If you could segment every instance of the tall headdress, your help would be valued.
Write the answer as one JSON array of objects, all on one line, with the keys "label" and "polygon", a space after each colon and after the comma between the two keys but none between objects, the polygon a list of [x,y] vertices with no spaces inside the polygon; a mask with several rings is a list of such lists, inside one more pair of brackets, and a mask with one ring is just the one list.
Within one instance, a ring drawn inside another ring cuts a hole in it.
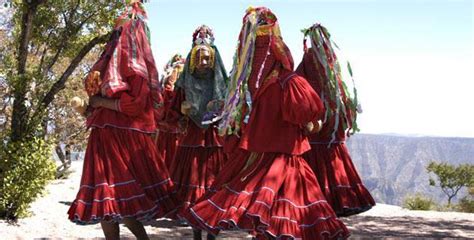
[{"label": "tall headdress", "polygon": [[[160,88],[158,77],[158,72],[154,60],[150,44],[150,37],[149,30],[146,23],[146,13],[140,1],[132,1],[131,5],[126,5],[125,11],[116,21],[115,28],[107,45],[99,60],[95,63],[86,79],[86,88],[89,82],[100,77],[100,91],[103,96],[112,97],[119,92],[128,90],[129,86],[126,78],[135,75],[140,76],[147,80],[151,93],[155,109],[161,100],[159,93]],[[96,94],[97,92],[89,94]]]},{"label": "tall headdress", "polygon": [[[288,49],[282,40],[277,18],[268,8],[262,7],[253,8],[249,6],[243,19],[243,25],[240,33],[230,78],[229,90],[226,97],[226,101],[222,115],[222,120],[219,127],[221,134],[238,134],[241,121],[247,117],[242,114],[243,105],[250,102],[250,96],[248,86],[248,81],[252,70],[255,46],[257,36],[268,36],[269,40],[267,49],[267,57],[271,54],[281,65],[284,70],[293,71],[293,60]],[[262,84],[262,72],[267,58],[266,57],[258,72],[256,85],[258,89]]]},{"label": "tall headdress", "polygon": [[[320,24],[316,24],[308,28],[303,30],[304,36],[304,49],[306,54],[310,51],[313,62],[315,66],[317,77],[316,76],[317,85],[321,87],[319,94],[324,104],[326,111],[323,122],[326,122],[329,118],[334,117],[335,121],[334,123],[331,142],[335,140],[337,131],[341,123],[348,135],[353,134],[359,130],[357,126],[357,112],[360,112],[360,108],[351,68],[349,61],[347,64],[348,71],[353,83],[353,96],[351,96],[347,86],[343,80],[341,66],[337,58],[335,48],[339,48],[331,39],[330,34],[326,28]],[[307,40],[309,40],[312,48],[308,49],[306,45]]]},{"label": "tall headdress", "polygon": [[[227,74],[218,50],[214,44],[214,35],[211,29],[205,25],[201,25],[193,34],[193,48],[187,57],[183,72],[176,83],[176,86],[184,89],[186,99],[191,105],[189,116],[194,123],[201,128],[208,128],[208,124],[203,124],[203,118],[207,112],[207,104],[211,101],[215,100],[220,101],[224,100],[227,89]],[[198,53],[201,48],[205,48],[210,52],[209,65],[212,72],[211,72],[205,76],[199,76],[195,73],[196,65],[199,61],[198,57],[200,57]]]},{"label": "tall headdress", "polygon": [[210,51],[210,58],[209,60],[210,64],[210,68],[214,68],[215,58],[215,49],[213,48],[214,44],[214,35],[212,29],[205,25],[201,25],[201,26],[197,28],[193,34],[193,41],[189,67],[191,72],[194,72],[196,65],[200,60],[196,58],[203,56],[197,54],[199,50],[204,48]]}]

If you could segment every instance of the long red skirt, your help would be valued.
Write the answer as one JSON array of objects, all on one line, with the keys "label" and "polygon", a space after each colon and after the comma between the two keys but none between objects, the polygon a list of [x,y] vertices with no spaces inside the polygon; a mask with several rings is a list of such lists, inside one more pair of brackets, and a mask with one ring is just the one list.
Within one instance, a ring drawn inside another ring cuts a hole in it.
[{"label": "long red skirt", "polygon": [[252,164],[246,164],[250,154],[233,154],[234,158],[226,165],[225,169],[221,172],[212,189],[216,193],[208,195],[194,206],[178,214],[192,225],[217,235],[220,230],[237,229],[249,232],[258,238],[264,239],[270,236],[279,239],[335,239],[346,238],[350,235],[344,224],[338,219],[321,192],[315,175],[302,157],[275,153],[267,153],[255,156]]},{"label": "long red skirt", "polygon": [[171,167],[172,162],[175,158],[176,153],[178,144],[179,135],[178,133],[170,132],[160,131],[156,143],[158,151],[164,158],[165,159],[165,163],[168,169],[172,168]]},{"label": "long red skirt", "polygon": [[215,146],[213,147],[196,147],[178,146],[178,148],[175,159],[172,163],[170,168],[171,178],[175,184],[177,205],[183,210],[192,205],[206,193],[213,183],[217,175],[221,170],[225,163],[225,158],[222,147]]},{"label": "long red skirt", "polygon": [[313,170],[317,178],[323,192],[328,202],[332,207],[338,216],[348,216],[360,213],[368,210],[376,204],[371,195],[362,182],[351,159],[347,148],[344,142],[333,143],[328,149],[328,144],[311,144],[312,150],[303,155]]},{"label": "long red skirt", "polygon": [[83,170],[79,191],[68,212],[69,220],[81,224],[92,224],[102,221],[119,221],[125,217],[133,217],[141,221],[165,216],[175,210],[174,200],[172,198],[173,185],[170,180],[168,171],[163,160],[157,152],[152,138],[147,134],[130,130],[107,127],[92,129],[85,154]]}]

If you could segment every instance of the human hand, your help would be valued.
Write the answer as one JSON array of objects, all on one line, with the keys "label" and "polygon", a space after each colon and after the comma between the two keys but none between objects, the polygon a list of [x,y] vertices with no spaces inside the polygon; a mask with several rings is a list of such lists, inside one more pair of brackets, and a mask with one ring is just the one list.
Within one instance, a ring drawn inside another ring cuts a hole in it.
[{"label": "human hand", "polygon": [[224,106],[224,101],[220,100],[213,100],[209,101],[206,107],[208,112],[218,112],[222,111],[222,110]]},{"label": "human hand", "polygon": [[192,106],[190,102],[186,101],[183,101],[181,105],[181,113],[184,115],[189,115],[191,111]]},{"label": "human hand", "polygon": [[308,134],[313,134],[317,133],[321,130],[322,126],[322,122],[323,121],[319,120],[315,122],[308,122],[305,126],[305,134],[310,135]]},{"label": "human hand", "polygon": [[89,97],[89,105],[94,108],[102,107],[102,102],[103,98],[99,96],[96,95],[94,96]]}]

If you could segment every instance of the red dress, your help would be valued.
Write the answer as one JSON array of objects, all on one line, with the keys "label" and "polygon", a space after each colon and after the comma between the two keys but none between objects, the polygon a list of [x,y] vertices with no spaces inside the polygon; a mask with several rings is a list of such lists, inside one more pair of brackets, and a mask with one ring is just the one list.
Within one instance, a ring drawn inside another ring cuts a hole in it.
[{"label": "red dress", "polygon": [[83,170],[79,191],[68,212],[70,220],[81,224],[89,224],[96,223],[102,220],[119,220],[125,217],[134,217],[140,220],[145,220],[164,216],[174,209],[174,204],[169,194],[173,191],[173,185],[169,178],[169,174],[163,160],[157,152],[150,134],[155,131],[153,111],[151,104],[148,84],[141,76],[129,79],[130,90],[121,93],[117,100],[118,111],[101,108],[96,109],[88,120],[88,126],[92,128],[85,155]]},{"label": "red dress", "polygon": [[115,107],[116,111],[105,108],[95,108],[87,120],[87,125],[91,130],[85,155],[81,183],[77,195],[68,212],[70,221],[82,224],[92,224],[101,221],[118,221],[126,217],[132,217],[138,220],[145,220],[164,216],[175,211],[174,201],[172,199],[173,186],[163,159],[156,149],[151,135],[156,130],[154,106],[157,102],[157,73],[146,32],[146,24],[140,18],[127,21],[117,27],[99,60],[93,67],[91,72],[100,71],[102,95],[115,100]]},{"label": "red dress", "polygon": [[165,119],[173,119],[177,117],[166,116],[167,114],[171,114],[176,113],[168,110],[173,102],[175,95],[175,91],[170,88],[166,86],[163,92],[164,103],[163,108],[164,115],[163,119],[158,121],[157,127],[159,131],[156,143],[158,151],[165,159],[166,166],[170,169],[172,162],[175,158],[176,153],[180,135],[180,131],[176,122],[170,122]]},{"label": "red dress", "polygon": [[[331,144],[332,134],[336,117],[334,115],[324,124],[320,132],[310,136],[311,151],[307,152],[304,156],[316,175],[322,190],[328,201],[338,216],[348,216],[369,210],[376,203],[362,182],[352,161],[345,142],[346,138],[344,126],[340,124],[335,133],[335,139]],[[313,87],[317,93],[321,94],[321,89],[314,77],[317,77],[316,70],[309,51],[304,56],[303,60],[295,72],[306,78]],[[341,124],[343,119],[338,119]]]},{"label": "red dress", "polygon": [[[214,182],[216,175],[220,172],[224,165],[226,159],[223,150],[223,139],[219,135],[215,124],[206,129],[199,128],[191,119],[185,118],[185,131],[180,138],[175,157],[171,164],[170,169],[171,178],[176,188],[176,193],[177,205],[184,209],[192,205],[206,193]],[[185,94],[183,89],[177,87],[177,93],[172,107],[169,114],[183,120],[180,110],[181,103],[185,100]],[[178,122],[178,119],[173,120]]]},{"label": "red dress", "polygon": [[[255,78],[248,80],[253,100],[249,123],[243,127],[238,149],[228,148],[230,159],[216,180],[212,190],[214,191],[188,210],[179,214],[191,224],[216,235],[220,230],[235,229],[247,231],[259,238],[266,238],[267,234],[278,239],[299,238],[310,239],[343,238],[348,236],[348,231],[342,222],[337,219],[335,214],[321,192],[316,177],[301,155],[310,148],[307,138],[303,136],[302,126],[316,117],[322,110],[322,104],[314,100],[318,96],[303,78],[282,69],[278,77],[269,81],[257,91],[251,87],[255,85]],[[266,55],[255,53],[254,65],[258,58]],[[235,143],[236,138],[228,139]]]}]

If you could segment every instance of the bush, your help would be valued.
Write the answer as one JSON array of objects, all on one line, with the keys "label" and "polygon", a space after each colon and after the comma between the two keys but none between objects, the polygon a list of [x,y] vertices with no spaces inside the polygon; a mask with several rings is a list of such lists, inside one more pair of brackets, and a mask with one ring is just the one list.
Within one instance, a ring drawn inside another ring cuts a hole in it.
[{"label": "bush", "polygon": [[55,164],[52,160],[51,155],[51,148],[49,144],[40,138],[35,138],[25,143],[3,142],[0,147],[0,218],[4,218],[10,220],[15,220],[20,217],[27,216],[29,206],[43,191],[47,183],[55,177]]},{"label": "bush", "polygon": [[456,210],[461,212],[474,213],[474,186],[470,186],[468,190],[468,195],[463,198],[459,201],[458,205],[456,205]]},{"label": "bush", "polygon": [[426,197],[420,194],[415,194],[417,195],[406,197],[403,204],[403,207],[408,209],[411,210],[431,210],[435,208],[436,206],[432,199]]},{"label": "bush", "polygon": [[462,212],[470,213],[474,213],[474,199],[471,197],[465,196],[467,197],[462,198],[456,206],[456,210]]}]

